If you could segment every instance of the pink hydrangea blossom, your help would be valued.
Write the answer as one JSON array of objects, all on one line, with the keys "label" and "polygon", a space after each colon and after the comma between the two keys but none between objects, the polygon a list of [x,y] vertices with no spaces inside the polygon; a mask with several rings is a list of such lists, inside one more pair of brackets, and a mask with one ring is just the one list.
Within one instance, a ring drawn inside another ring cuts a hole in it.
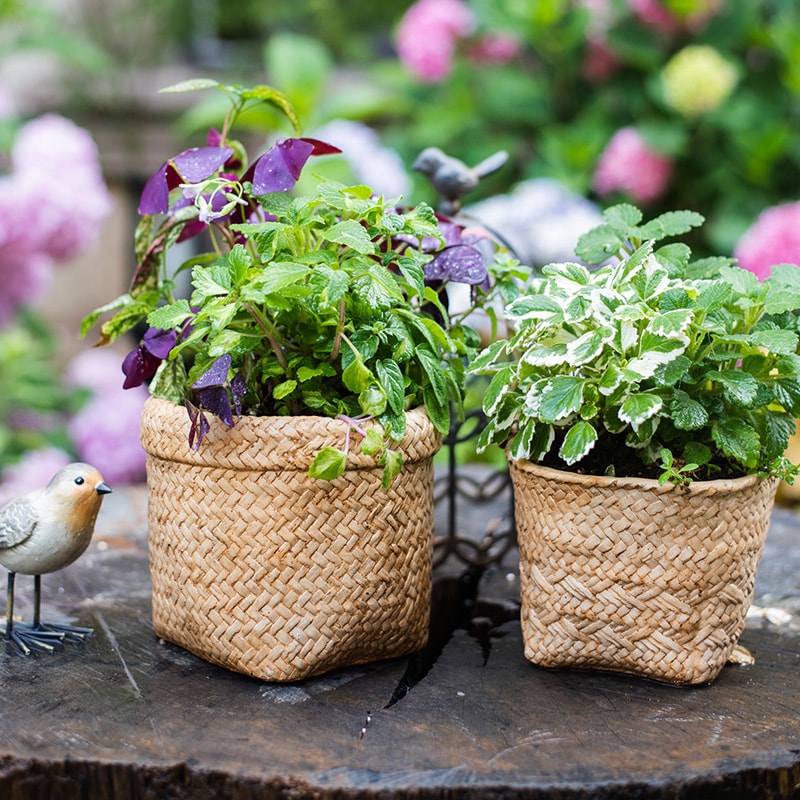
[{"label": "pink hydrangea blossom", "polygon": [[63,260],[73,257],[88,247],[96,238],[101,224],[109,214],[112,206],[111,196],[103,180],[97,148],[90,134],[68,119],[55,114],[45,114],[25,124],[18,132],[11,154],[12,173],[17,181],[37,191],[37,205],[30,211],[37,212],[35,224],[43,240],[45,251],[56,260]]},{"label": "pink hydrangea blossom", "polygon": [[474,28],[475,21],[471,11],[461,0],[419,0],[409,8],[400,21],[396,36],[396,45],[399,58],[409,72],[422,81],[435,83],[444,80],[450,73],[458,39],[468,36]]},{"label": "pink hydrangea blossom", "polygon": [[11,155],[11,172],[0,179],[0,285],[4,286],[0,298],[0,324],[7,323],[18,307],[35,299],[45,287],[54,263],[75,256],[91,244],[111,210],[111,196],[103,181],[96,147],[90,135],[69,120],[53,114],[47,114],[24,125],[18,132]]},{"label": "pink hydrangea blossom", "polygon": [[0,474],[0,507],[16,497],[45,486],[57,471],[73,460],[67,453],[60,449],[53,447],[30,451],[24,455],[20,461],[4,468]]},{"label": "pink hydrangea blossom", "polygon": [[646,205],[659,197],[665,189],[671,176],[672,164],[670,159],[658,153],[648,146],[639,132],[633,127],[626,127],[617,131],[608,143],[599,160],[594,175],[594,187],[599,195],[605,196],[614,192],[622,192],[639,204]]},{"label": "pink hydrangea blossom", "polygon": [[143,386],[130,390],[122,389],[119,379],[119,359],[117,354],[106,350],[93,349],[85,351],[72,360],[66,369],[66,379],[71,385],[84,387],[93,392],[93,398],[68,422],[68,432],[81,459],[95,465],[111,485],[142,481],[145,474],[145,455],[138,438],[142,408],[150,393]]},{"label": "pink hydrangea blossom", "polygon": [[769,276],[772,265],[783,263],[800,263],[800,200],[771,207],[764,210],[737,243],[733,254],[740,266],[754,273],[761,281]]}]

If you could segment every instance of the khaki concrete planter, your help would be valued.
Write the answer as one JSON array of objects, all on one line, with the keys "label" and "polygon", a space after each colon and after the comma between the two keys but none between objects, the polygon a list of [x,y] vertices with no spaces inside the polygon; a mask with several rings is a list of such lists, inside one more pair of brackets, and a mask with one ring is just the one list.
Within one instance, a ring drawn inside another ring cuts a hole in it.
[{"label": "khaki concrete planter", "polygon": [[426,642],[429,616],[433,530],[433,456],[441,442],[423,409],[408,412],[408,434],[401,445],[406,465],[388,490],[380,489],[382,470],[369,458],[353,452],[347,473],[334,481],[313,480],[305,473],[317,452],[326,445],[342,447],[346,426],[344,422],[320,417],[242,417],[231,430],[216,421],[197,452],[188,449],[188,418],[184,407],[150,397],[143,412],[141,439],[147,454],[151,571],[153,583],[153,623],[156,634],[211,662],[265,680],[292,681],[345,665],[403,655],[421,648]]}]

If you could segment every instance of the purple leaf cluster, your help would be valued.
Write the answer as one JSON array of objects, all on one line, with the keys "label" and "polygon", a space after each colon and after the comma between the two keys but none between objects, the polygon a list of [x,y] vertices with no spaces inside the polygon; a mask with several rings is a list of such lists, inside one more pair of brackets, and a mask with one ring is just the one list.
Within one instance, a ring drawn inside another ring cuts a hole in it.
[{"label": "purple leaf cluster", "polygon": [[239,371],[229,380],[228,376],[232,365],[232,358],[230,354],[223,354],[192,385],[198,404],[187,401],[186,405],[191,424],[189,436],[190,447],[195,450],[199,449],[202,439],[210,429],[210,425],[202,410],[206,410],[217,416],[227,427],[234,427],[234,411],[237,417],[241,415],[241,403],[247,391],[245,381]]},{"label": "purple leaf cluster", "polygon": [[173,330],[163,330],[151,327],[144,335],[139,345],[128,353],[122,363],[122,370],[125,375],[123,388],[127,389],[139,386],[152,377],[163,360],[167,357],[177,341],[177,332]]}]

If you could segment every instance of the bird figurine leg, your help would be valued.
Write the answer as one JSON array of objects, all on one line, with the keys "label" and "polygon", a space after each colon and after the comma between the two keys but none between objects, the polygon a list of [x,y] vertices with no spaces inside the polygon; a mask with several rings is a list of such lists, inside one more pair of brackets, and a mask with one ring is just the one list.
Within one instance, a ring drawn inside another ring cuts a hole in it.
[{"label": "bird figurine leg", "polygon": [[[15,573],[9,571],[7,589],[6,638],[19,648],[23,654],[30,655],[35,648],[46,652],[53,652],[61,646],[65,634],[51,631],[36,631],[36,616],[33,627],[20,622],[16,627],[13,618],[14,601]],[[37,602],[35,586],[35,603]]]},{"label": "bird figurine leg", "polygon": [[70,641],[83,641],[93,636],[93,629],[85,627],[75,626],[59,623],[42,623],[40,616],[41,594],[41,575],[34,575],[34,615],[31,631],[35,634],[54,635]]},{"label": "bird figurine leg", "polygon": [[[59,570],[75,561],[89,545],[103,497],[111,491],[96,468],[84,463],[76,462],[61,469],[46,486],[15,499],[0,508],[0,564],[9,571],[7,604],[6,637],[28,656],[34,649],[51,652],[61,647],[66,640],[81,641],[92,635],[92,629],[67,625],[42,623],[40,616],[41,594],[41,575]],[[34,615],[32,624],[13,623],[15,573],[34,575]]]}]

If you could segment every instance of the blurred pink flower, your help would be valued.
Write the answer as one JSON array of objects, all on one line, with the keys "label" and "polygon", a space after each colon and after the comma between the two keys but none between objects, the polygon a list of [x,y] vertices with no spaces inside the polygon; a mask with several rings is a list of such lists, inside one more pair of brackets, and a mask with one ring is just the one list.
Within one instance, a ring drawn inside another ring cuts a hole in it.
[{"label": "blurred pink flower", "polygon": [[25,124],[17,134],[11,154],[12,173],[16,181],[36,190],[38,203],[28,208],[36,217],[27,224],[35,224],[42,239],[44,248],[54,259],[63,260],[73,257],[88,247],[97,237],[100,226],[111,211],[112,198],[103,180],[97,148],[90,134],[68,119],[55,114],[45,114]]},{"label": "blurred pink flower", "polygon": [[18,307],[31,301],[44,290],[54,263],[77,255],[97,237],[102,223],[110,212],[112,200],[102,178],[97,149],[90,135],[69,120],[53,114],[47,114],[24,125],[18,132],[11,155],[11,172],[0,179],[0,286],[0,325],[7,323]]},{"label": "blurred pink flower", "polygon": [[46,485],[57,471],[73,460],[66,452],[54,447],[30,451],[24,455],[20,461],[4,468],[0,474],[0,506],[18,496]]},{"label": "blurred pink flower", "polygon": [[621,62],[619,58],[602,37],[593,36],[587,39],[582,65],[582,74],[587,81],[594,83],[600,83],[608,79],[615,73]]},{"label": "blurred pink flower", "polygon": [[474,28],[475,21],[471,11],[461,0],[419,0],[406,11],[399,24],[396,36],[396,45],[399,58],[409,72],[422,81],[435,83],[444,80],[451,71],[457,40],[470,34]]},{"label": "blurred pink flower", "polygon": [[733,254],[740,266],[754,273],[761,281],[769,276],[772,265],[783,263],[800,264],[800,200],[771,207],[764,210],[737,243]]},{"label": "blurred pink flower", "polygon": [[659,0],[628,0],[628,8],[646,25],[664,33],[673,33],[683,28],[695,32],[701,30],[714,15],[719,11],[722,5],[722,0],[695,0],[690,10],[677,14]]},{"label": "blurred pink flower", "polygon": [[[28,303],[37,297],[44,289],[51,274],[52,260],[47,256],[36,252],[28,253],[16,251],[9,248],[7,252],[0,241],[0,311],[0,328],[10,322],[19,307]],[[0,214],[2,207],[0,202]]]},{"label": "blurred pink flower", "polygon": [[500,65],[508,63],[518,55],[521,49],[520,39],[510,34],[504,33],[488,34],[480,39],[468,50],[468,56],[474,63]]},{"label": "blurred pink flower", "polygon": [[604,196],[617,191],[627,194],[634,201],[644,205],[658,198],[666,188],[672,171],[672,163],[670,159],[658,153],[650,148],[636,129],[632,127],[624,127],[615,133],[601,155],[594,174],[594,187],[599,195]]},{"label": "blurred pink flower", "polygon": [[111,485],[140,482],[145,477],[145,455],[139,441],[139,431],[142,408],[149,394],[144,386],[125,391],[121,386],[118,355],[110,351],[94,349],[83,352],[69,363],[65,378],[71,385],[84,387],[93,392],[93,398],[68,422],[68,432],[81,459],[95,465]]}]

